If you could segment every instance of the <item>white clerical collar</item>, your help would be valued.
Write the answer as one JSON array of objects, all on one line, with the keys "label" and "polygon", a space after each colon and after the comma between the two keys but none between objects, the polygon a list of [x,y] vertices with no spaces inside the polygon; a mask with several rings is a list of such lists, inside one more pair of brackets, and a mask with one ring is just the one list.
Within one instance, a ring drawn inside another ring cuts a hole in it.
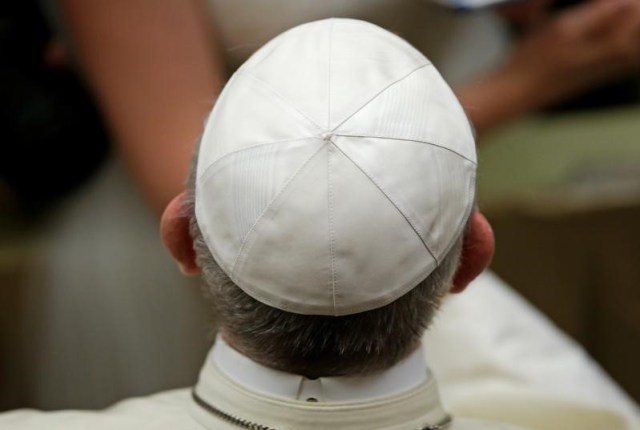
[{"label": "white clerical collar", "polygon": [[203,365],[198,382],[192,392],[191,416],[205,428],[213,430],[237,428],[285,429],[310,430],[319,428],[353,430],[367,428],[403,430],[428,429],[444,429],[450,424],[451,418],[442,408],[435,379],[428,372],[421,348],[388,370],[366,377],[325,377],[314,380],[265,367],[249,359],[231,348],[219,337]]},{"label": "white clerical collar", "polygon": [[409,391],[426,382],[429,377],[429,373],[421,345],[409,356],[389,369],[367,376],[322,377],[313,379],[272,369],[253,361],[229,346],[219,334],[208,359],[224,374],[238,384],[252,391],[289,400],[315,401],[322,402],[361,401],[392,396]]}]

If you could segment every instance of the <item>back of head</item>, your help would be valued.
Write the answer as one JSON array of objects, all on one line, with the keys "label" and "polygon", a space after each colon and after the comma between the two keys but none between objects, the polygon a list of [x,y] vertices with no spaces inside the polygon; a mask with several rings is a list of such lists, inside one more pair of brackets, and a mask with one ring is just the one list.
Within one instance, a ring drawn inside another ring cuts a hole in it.
[{"label": "back of head", "polygon": [[223,331],[230,344],[253,359],[274,368],[311,376],[367,373],[389,367],[413,350],[449,287],[458,262],[462,233],[474,203],[475,175],[475,145],[467,118],[447,84],[425,57],[400,38],[373,25],[356,20],[334,19],[304,24],[278,36],[250,58],[231,78],[208,120],[190,178],[191,229],[199,266]]}]

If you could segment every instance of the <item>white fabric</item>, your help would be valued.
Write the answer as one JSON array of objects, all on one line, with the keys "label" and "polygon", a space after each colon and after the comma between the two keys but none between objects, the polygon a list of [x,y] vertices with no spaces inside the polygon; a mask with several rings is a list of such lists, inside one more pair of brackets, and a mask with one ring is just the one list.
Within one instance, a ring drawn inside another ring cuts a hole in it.
[{"label": "white fabric", "polygon": [[[75,411],[53,412],[46,413],[29,410],[23,410],[0,414],[0,429],[5,430],[240,430],[241,428],[217,419],[196,406],[191,400],[189,389],[169,391],[144,398],[126,400],[101,412]],[[519,430],[510,426],[477,420],[463,419],[454,420],[454,426],[445,430]],[[361,430],[380,430],[379,426],[360,427]],[[395,427],[399,430],[415,430],[415,427],[409,428]],[[344,427],[334,426],[332,430],[340,430]],[[282,430],[295,430],[295,428],[283,427]],[[323,430],[327,427],[316,427],[317,430]]]},{"label": "white fabric", "polygon": [[445,408],[455,414],[512,423],[531,429],[586,430],[640,429],[640,412],[637,406],[579,345],[562,333],[543,315],[493,274],[487,271],[473,282],[463,294],[449,297],[424,339],[425,351],[432,370],[440,385]]},{"label": "white fabric", "polygon": [[196,217],[208,246],[220,266],[240,288],[258,300],[277,308],[303,314],[344,315],[381,307],[400,297],[431,273],[459,237],[474,203],[476,159],[475,145],[470,125],[454,94],[428,60],[401,38],[372,24],[351,19],[331,19],[301,25],[278,36],[255,53],[233,76],[218,100],[208,120],[200,146],[196,188]]},{"label": "white fabric", "polygon": [[311,398],[321,401],[361,401],[395,395],[412,389],[426,382],[428,374],[423,349],[419,348],[408,357],[390,368],[375,375],[363,376],[322,377],[315,379],[309,379],[302,376],[282,372],[259,364],[249,359],[227,345],[223,338],[219,335],[208,360],[213,360],[220,371],[235,382],[257,392],[291,400],[305,400]]},{"label": "white fabric", "polygon": [[[386,397],[366,400],[328,401],[313,402],[302,399],[298,400],[261,393],[226,376],[216,365],[215,360],[209,358],[206,362],[194,391],[206,403],[229,415],[276,429],[288,428],[301,430],[312,429],[328,429],[332,428],[349,429],[377,428],[384,429],[415,429],[422,425],[442,422],[448,417],[441,408],[435,380],[432,378],[411,389]],[[208,428],[215,428],[220,421],[218,417],[200,406],[192,408],[195,418]]]},{"label": "white fabric", "polygon": [[[579,347],[556,329],[540,314],[491,274],[485,274],[473,283],[465,293],[451,298],[424,340],[425,350],[434,375],[439,380],[444,409],[458,416],[506,422],[533,430],[640,430],[640,420],[637,408]],[[128,400],[101,412],[87,412],[71,411],[51,413],[23,410],[0,414],[0,430],[120,430],[125,429],[192,430],[205,428],[188,414],[193,406],[187,389],[139,399]],[[455,419],[455,430],[498,430],[499,426]],[[236,428],[217,422],[208,428],[219,430]]]}]

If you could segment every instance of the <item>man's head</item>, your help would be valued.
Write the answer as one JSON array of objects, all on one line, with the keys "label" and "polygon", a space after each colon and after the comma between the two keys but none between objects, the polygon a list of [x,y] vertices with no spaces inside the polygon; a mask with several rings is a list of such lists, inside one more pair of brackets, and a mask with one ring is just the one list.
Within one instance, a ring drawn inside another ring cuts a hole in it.
[{"label": "man's head", "polygon": [[389,367],[413,350],[446,292],[462,290],[488,263],[493,249],[493,236],[485,219],[474,210],[475,148],[469,124],[455,97],[437,72],[423,56],[399,38],[372,25],[354,20],[329,20],[303,25],[278,37],[257,52],[230,80],[208,121],[191,173],[187,192],[174,199],[163,216],[162,232],[165,243],[186,273],[203,272],[206,291],[216,309],[222,331],[232,346],[265,365],[310,376],[366,373]]}]

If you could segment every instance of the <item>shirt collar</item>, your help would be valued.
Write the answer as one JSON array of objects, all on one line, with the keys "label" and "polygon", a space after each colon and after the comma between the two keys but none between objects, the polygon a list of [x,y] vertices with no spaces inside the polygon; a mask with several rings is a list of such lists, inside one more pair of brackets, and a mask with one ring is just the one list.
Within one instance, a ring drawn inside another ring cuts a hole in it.
[{"label": "shirt collar", "polygon": [[206,360],[197,383],[192,393],[193,401],[190,407],[192,417],[206,428],[218,430],[237,427],[273,429],[293,428],[303,430],[322,428],[338,428],[350,430],[375,427],[381,429],[445,429],[451,419],[442,408],[435,379],[428,373],[421,348],[401,362],[387,370],[368,377],[343,377],[319,378],[313,382],[302,376],[274,370],[256,363],[234,350],[219,338]]},{"label": "shirt collar", "polygon": [[228,345],[219,335],[207,360],[213,362],[218,369],[230,379],[252,391],[292,400],[309,400],[322,402],[347,401],[361,401],[390,396],[408,391],[426,382],[429,375],[422,346],[418,348],[406,358],[388,369],[371,375],[363,376],[322,377],[313,379],[272,369],[249,359]]}]

